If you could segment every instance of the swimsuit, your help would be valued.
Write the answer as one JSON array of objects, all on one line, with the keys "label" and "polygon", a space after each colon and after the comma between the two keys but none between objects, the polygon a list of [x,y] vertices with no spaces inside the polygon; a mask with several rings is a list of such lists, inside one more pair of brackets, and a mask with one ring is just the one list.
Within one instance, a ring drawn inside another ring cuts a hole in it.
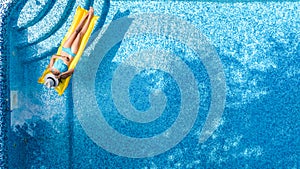
[{"label": "swimsuit", "polygon": [[71,51],[71,48],[66,48],[62,47],[62,51],[66,52],[68,54],[73,57],[74,57],[77,55]]},{"label": "swimsuit", "polygon": [[64,63],[64,61],[63,60],[59,58],[60,59],[56,59],[55,64],[54,62],[53,68],[57,69],[60,73],[62,73],[68,71],[68,65]]}]

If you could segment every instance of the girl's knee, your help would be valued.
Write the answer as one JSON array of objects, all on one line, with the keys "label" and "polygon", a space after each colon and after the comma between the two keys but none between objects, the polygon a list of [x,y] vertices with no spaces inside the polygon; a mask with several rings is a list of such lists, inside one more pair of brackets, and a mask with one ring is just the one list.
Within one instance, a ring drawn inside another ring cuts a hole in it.
[{"label": "girl's knee", "polygon": [[84,32],[80,31],[77,36],[78,39],[78,37],[82,38],[84,34]]}]

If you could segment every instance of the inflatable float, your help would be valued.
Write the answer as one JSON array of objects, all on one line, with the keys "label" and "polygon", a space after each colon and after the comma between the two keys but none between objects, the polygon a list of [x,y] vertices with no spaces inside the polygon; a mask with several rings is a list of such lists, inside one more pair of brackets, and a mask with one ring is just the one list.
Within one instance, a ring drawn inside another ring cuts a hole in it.
[{"label": "inflatable float", "polygon": [[[79,49],[76,55],[68,68],[68,70],[73,69],[75,69],[76,66],[81,57],[84,50],[95,25],[95,24],[99,18],[99,16],[94,15],[89,26],[87,31],[84,35],[81,42]],[[75,30],[77,25],[78,25],[84,15],[85,16],[88,12],[88,10],[81,8],[83,7],[78,6],[73,20],[71,25],[68,31],[62,41],[59,48],[58,47],[57,55],[61,55],[60,54],[62,50],[62,47],[64,43],[67,39]],[[71,76],[69,76],[69,77],[65,79],[61,79],[61,80],[55,88],[59,95],[61,96],[67,88],[71,78]],[[38,83],[44,84],[45,80],[45,78],[50,77],[52,73],[50,71],[47,67],[40,78],[38,79]]]}]

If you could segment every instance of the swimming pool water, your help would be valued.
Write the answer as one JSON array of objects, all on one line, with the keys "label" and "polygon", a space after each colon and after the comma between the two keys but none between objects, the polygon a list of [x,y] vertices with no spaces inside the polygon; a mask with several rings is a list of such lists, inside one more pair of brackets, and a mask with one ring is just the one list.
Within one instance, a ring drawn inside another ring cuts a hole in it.
[{"label": "swimming pool water", "polygon": [[[12,168],[299,168],[299,85],[300,25],[299,2],[238,2],[164,1],[61,1],[51,1],[25,0],[16,2],[7,1],[1,6],[12,4],[9,15],[1,17],[1,23],[9,23],[1,26],[3,41],[9,42],[1,52],[1,57],[7,52],[9,56],[9,72],[4,70],[5,75],[9,75],[11,117],[5,115],[6,109],[1,110],[3,116],[11,119],[8,138],[9,142],[3,141],[3,145],[8,147],[8,160],[0,165]],[[54,53],[72,21],[75,10],[78,5],[85,7],[93,5],[97,15],[101,16],[88,45],[77,67],[71,84],[63,96],[59,97],[54,90],[50,90],[37,83],[38,78]],[[1,96],[5,96],[5,90],[1,90]]]}]

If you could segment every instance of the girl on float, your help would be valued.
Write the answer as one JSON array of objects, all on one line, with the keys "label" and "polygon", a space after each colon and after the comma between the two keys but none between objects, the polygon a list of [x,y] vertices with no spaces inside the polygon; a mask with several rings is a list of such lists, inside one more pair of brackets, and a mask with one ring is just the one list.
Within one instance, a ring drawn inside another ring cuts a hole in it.
[{"label": "girl on float", "polygon": [[[57,85],[57,81],[63,78],[64,79],[68,77],[73,74],[74,70],[74,69],[67,70],[76,55],[78,50],[79,49],[82,38],[87,31],[87,30],[94,15],[94,11],[93,7],[90,7],[89,11],[82,19],[78,25],[75,30],[68,38],[65,42],[62,47],[61,55],[53,55],[50,60],[48,67],[52,74],[49,75],[53,77],[51,78],[47,78],[46,82],[45,80],[45,85],[48,87],[53,87]],[[52,78],[57,78],[55,79]]]}]

